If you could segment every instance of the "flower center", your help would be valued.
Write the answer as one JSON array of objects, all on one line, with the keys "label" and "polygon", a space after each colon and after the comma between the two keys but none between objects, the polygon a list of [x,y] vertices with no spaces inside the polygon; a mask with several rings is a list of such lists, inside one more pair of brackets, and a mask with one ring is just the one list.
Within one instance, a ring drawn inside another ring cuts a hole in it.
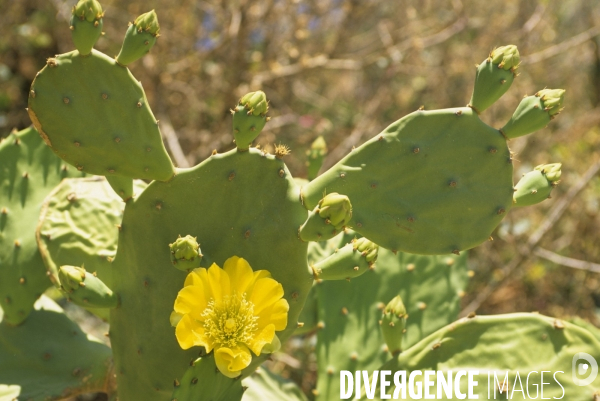
[{"label": "flower center", "polygon": [[232,296],[225,296],[222,301],[217,304],[212,299],[202,314],[204,321],[204,327],[206,334],[221,346],[231,348],[236,346],[240,343],[247,343],[252,339],[257,327],[258,316],[254,316],[254,305],[246,300],[244,295],[233,294]]}]

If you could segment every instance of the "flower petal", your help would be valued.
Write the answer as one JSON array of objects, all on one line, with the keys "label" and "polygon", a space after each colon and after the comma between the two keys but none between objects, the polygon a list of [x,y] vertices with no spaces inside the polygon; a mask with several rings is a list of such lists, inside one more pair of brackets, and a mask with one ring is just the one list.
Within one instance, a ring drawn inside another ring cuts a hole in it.
[{"label": "flower petal", "polygon": [[222,301],[223,296],[231,294],[230,287],[230,282],[228,274],[222,269],[218,265],[214,264],[208,269],[208,285],[212,292],[212,297],[217,304]]},{"label": "flower petal", "polygon": [[284,291],[282,285],[272,278],[262,278],[257,280],[250,294],[248,294],[248,300],[254,304],[254,311],[255,315],[259,314],[264,309],[272,305],[284,296]]},{"label": "flower petal", "polygon": [[246,346],[241,344],[236,347],[232,348],[221,347],[215,350],[214,356],[217,367],[222,374],[230,378],[234,378],[240,375],[242,370],[248,366],[252,359],[250,352]]},{"label": "flower petal", "polygon": [[177,325],[175,331],[176,337],[181,348],[185,350],[190,348],[193,346],[203,346],[206,348],[206,352],[210,352],[214,345],[210,339],[205,334],[204,329],[200,322],[198,322],[190,317],[190,315],[186,314],[181,319]]},{"label": "flower petal", "polygon": [[246,292],[247,288],[253,284],[254,284],[255,280],[252,268],[245,259],[234,256],[228,259],[227,259],[224,265],[224,269],[229,276],[232,293],[236,292],[241,295]]},{"label": "flower petal", "polygon": [[201,315],[208,304],[208,300],[202,287],[195,285],[189,285],[180,290],[175,301],[174,307],[174,311],[180,314],[190,314],[197,319],[201,319]]},{"label": "flower petal", "polygon": [[275,335],[275,327],[273,324],[269,324],[260,331],[261,332],[256,332],[252,340],[248,345],[254,354],[258,356],[261,352],[263,348],[266,344],[270,344],[272,342]]},{"label": "flower petal", "polygon": [[257,324],[257,330],[260,331],[269,324],[273,324],[276,331],[280,331],[285,329],[287,325],[289,306],[287,300],[283,299],[279,299],[276,303],[262,310],[259,314],[254,314],[258,317]]},{"label": "flower petal", "polygon": [[206,275],[206,269],[204,268],[197,268],[193,270],[186,276],[186,278],[184,283],[184,287],[190,285],[199,285],[202,283],[203,277],[203,275],[205,279]]}]

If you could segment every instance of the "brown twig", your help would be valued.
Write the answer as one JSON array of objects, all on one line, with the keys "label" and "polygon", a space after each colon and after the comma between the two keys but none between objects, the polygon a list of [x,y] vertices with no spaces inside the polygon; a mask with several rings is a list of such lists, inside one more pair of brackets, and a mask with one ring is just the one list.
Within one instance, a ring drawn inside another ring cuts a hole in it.
[{"label": "brown twig", "polygon": [[543,248],[539,247],[534,250],[536,256],[543,258],[559,265],[593,272],[600,273],[600,264],[595,263],[563,256]]},{"label": "brown twig", "polygon": [[536,63],[557,55],[583,43],[600,34],[600,25],[591,28],[573,37],[534,54],[527,56],[521,57],[521,65]]}]

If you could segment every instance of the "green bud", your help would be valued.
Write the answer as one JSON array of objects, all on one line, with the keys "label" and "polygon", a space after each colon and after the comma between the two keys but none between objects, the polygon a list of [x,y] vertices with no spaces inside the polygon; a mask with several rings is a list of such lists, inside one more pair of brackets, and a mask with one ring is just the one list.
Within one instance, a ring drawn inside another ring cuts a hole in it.
[{"label": "green bud", "polygon": [[64,265],[66,266],[60,266],[58,274],[59,280],[63,289],[68,293],[72,292],[80,287],[86,285],[83,284],[86,277],[86,270],[82,267]]},{"label": "green bud", "polygon": [[360,252],[367,259],[365,260],[372,266],[377,259],[379,246],[366,238],[362,237],[361,238],[352,240],[353,248],[354,250]]},{"label": "green bud", "polygon": [[490,53],[490,58],[492,62],[498,66],[498,67],[508,71],[509,70],[513,72],[517,69],[520,63],[520,55],[516,46],[514,45],[505,45],[507,46],[502,46],[495,49]]},{"label": "green bud", "polygon": [[550,197],[552,189],[558,184],[561,174],[561,163],[552,163],[554,164],[539,165],[532,171],[524,175],[515,187],[513,198],[513,202],[516,207],[536,204]]},{"label": "green bud", "polygon": [[118,298],[110,288],[99,278],[94,274],[89,273],[82,267],[64,265],[59,267],[58,276],[61,286],[70,300],[76,304],[84,307],[95,308],[115,308],[118,304]]},{"label": "green bud", "polygon": [[268,110],[268,102],[265,93],[260,90],[255,92],[251,92],[243,96],[239,101],[237,106],[231,111],[233,115],[233,130],[236,146],[239,151],[246,151],[259,134],[264,127],[266,123],[270,118],[265,116]]},{"label": "green bud", "polygon": [[565,91],[561,89],[545,89],[538,92],[533,96],[528,96],[523,98],[510,120],[500,131],[508,138],[514,138],[525,135],[546,127],[551,120],[555,118],[562,109]]},{"label": "green bud", "polygon": [[400,296],[396,296],[387,304],[383,311],[382,319],[380,321],[381,330],[389,352],[393,355],[398,354],[401,350],[402,341],[404,329],[406,325],[406,309]]},{"label": "green bud", "polygon": [[546,177],[549,181],[554,182],[559,181],[561,175],[561,171],[562,163],[553,163],[551,164],[540,165],[534,168],[534,170],[542,172]]},{"label": "green bud", "polygon": [[564,97],[565,90],[561,89],[545,89],[536,93],[535,96],[540,98],[544,107],[544,110],[548,112],[552,119],[555,115],[559,114],[563,107]]},{"label": "green bud", "polygon": [[240,99],[239,104],[241,106],[245,106],[247,113],[256,116],[262,115],[263,117],[268,111],[268,102],[265,93],[262,91],[257,91],[255,92],[251,92],[245,95]]},{"label": "green bud", "polygon": [[352,216],[352,206],[348,197],[337,193],[330,193],[321,200],[318,205],[319,210],[318,212],[319,216],[323,218],[337,229],[343,228],[350,220]]},{"label": "green bud", "polygon": [[328,280],[348,280],[359,276],[370,270],[374,269],[374,263],[377,258],[378,246],[365,238],[360,238],[353,240],[324,259],[311,265],[315,279]]},{"label": "green bud", "polygon": [[81,55],[87,55],[91,52],[93,47],[102,33],[103,21],[102,22],[103,13],[102,8],[99,2],[95,0],[80,0],[72,10],[72,16],[70,22],[71,35],[75,46]]},{"label": "green bud", "polygon": [[86,19],[85,20],[89,22],[93,22],[102,18],[103,14],[102,8],[100,4],[97,0],[79,0],[77,4],[72,8],[72,15],[82,20]]},{"label": "green bud", "polygon": [[142,14],[135,19],[134,24],[139,32],[148,32],[154,36],[159,36],[160,27],[158,22],[158,18],[156,13],[154,9],[149,12]]},{"label": "green bud", "polygon": [[199,267],[202,257],[199,244],[197,242],[196,238],[189,235],[184,236],[186,237],[180,237],[173,243],[169,245],[171,253],[171,260],[174,266],[178,269],[186,272],[192,269]]},{"label": "green bud", "polygon": [[474,89],[469,105],[472,108],[479,114],[488,108],[508,91],[516,76],[516,70],[520,61],[519,53],[515,45],[508,45],[494,49],[484,61],[477,66]]},{"label": "green bud", "polygon": [[157,17],[156,12],[153,10],[139,16],[129,27],[126,33],[123,44],[119,53],[116,58],[117,63],[123,66],[126,66],[137,60],[149,52],[156,42],[160,29]]}]

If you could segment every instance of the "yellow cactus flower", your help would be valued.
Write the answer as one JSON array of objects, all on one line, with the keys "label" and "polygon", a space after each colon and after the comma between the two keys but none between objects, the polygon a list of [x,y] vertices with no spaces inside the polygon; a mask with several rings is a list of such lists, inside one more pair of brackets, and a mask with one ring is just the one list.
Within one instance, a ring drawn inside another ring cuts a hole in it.
[{"label": "yellow cactus flower", "polygon": [[198,268],[189,273],[185,281],[183,289],[178,292],[171,318],[171,324],[176,327],[175,333],[181,349],[187,349],[193,346],[203,346],[207,352],[213,351],[216,364],[221,373],[230,378],[237,377],[251,362],[253,353],[257,355],[274,352],[279,348],[280,342],[275,332],[286,328],[289,304],[283,297],[284,293],[282,285],[271,277],[270,273],[265,270],[254,271],[245,259],[235,256],[228,259],[222,268],[213,263],[208,269]]}]

